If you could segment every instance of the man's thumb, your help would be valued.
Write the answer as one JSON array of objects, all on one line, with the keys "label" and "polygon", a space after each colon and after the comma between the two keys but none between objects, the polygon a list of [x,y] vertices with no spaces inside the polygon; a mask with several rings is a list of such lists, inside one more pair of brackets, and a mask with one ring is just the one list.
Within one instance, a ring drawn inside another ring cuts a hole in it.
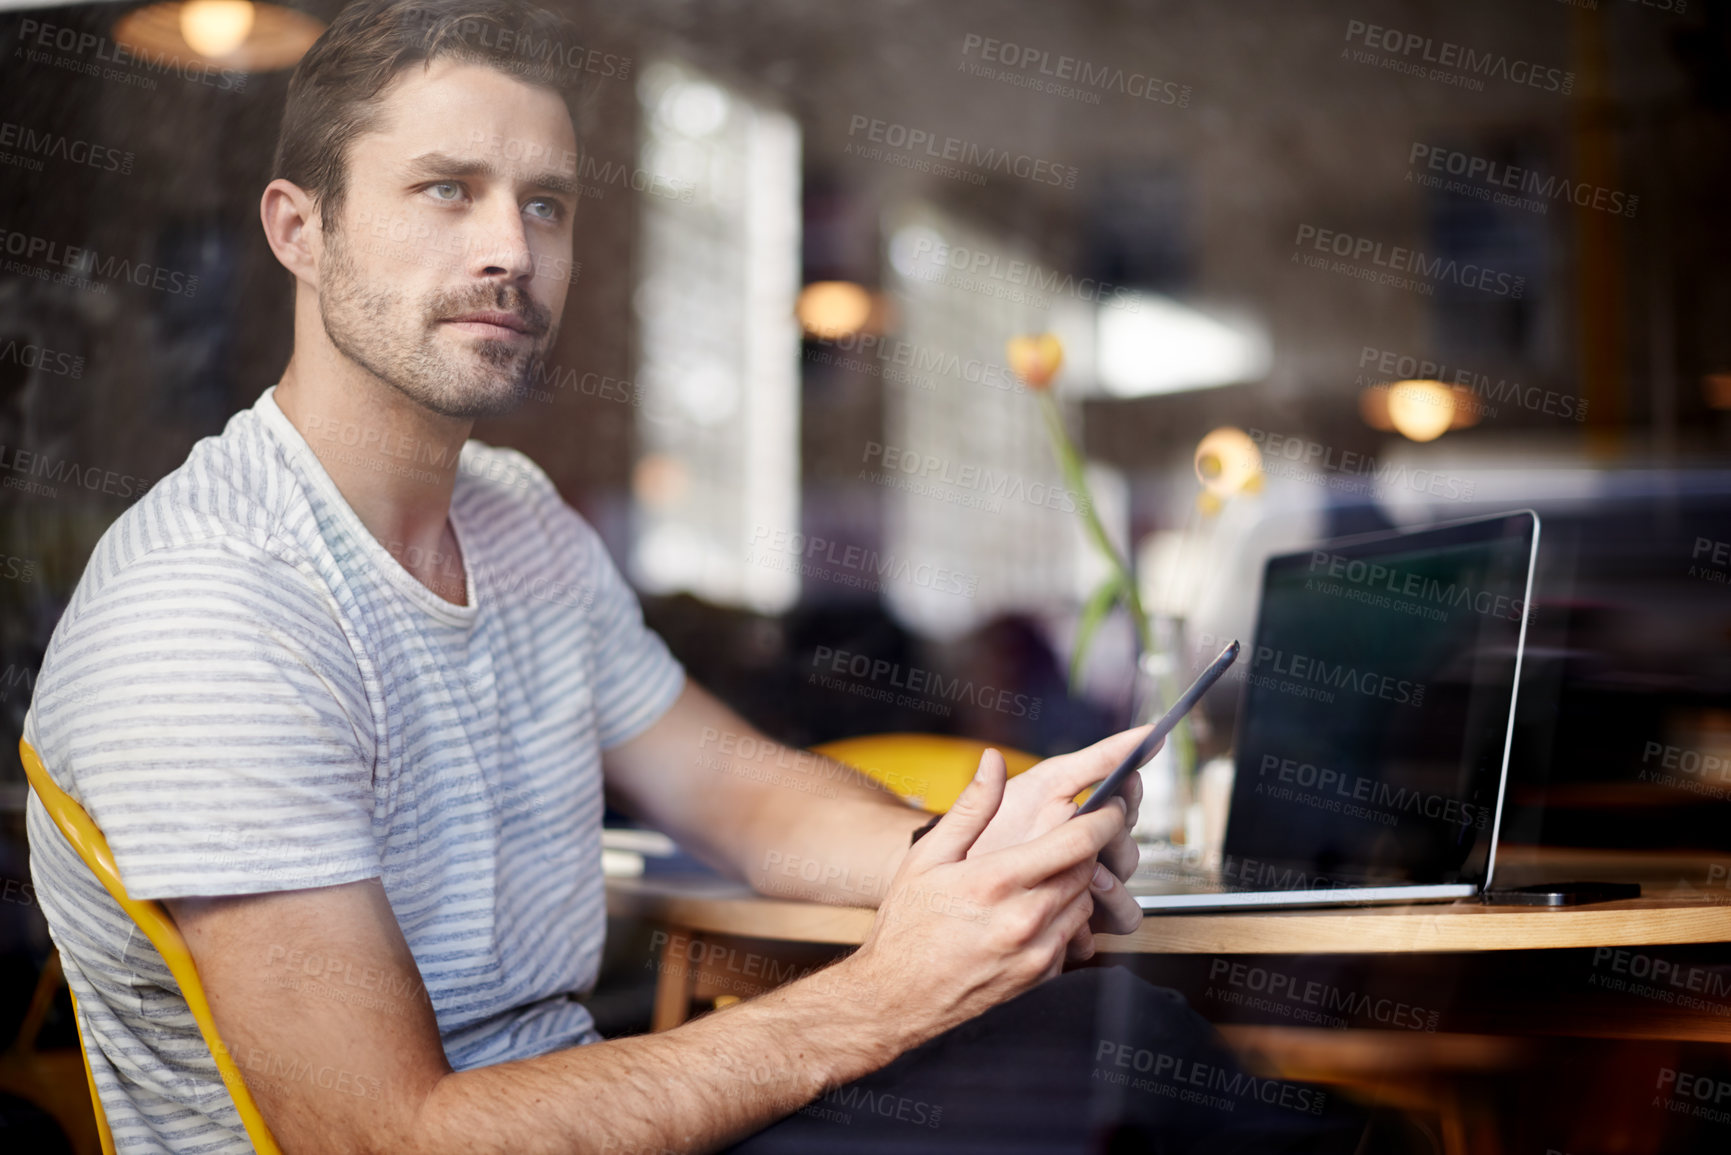
[{"label": "man's thumb", "polygon": [[983,752],[975,774],[957,799],[928,834],[924,835],[917,845],[927,846],[940,861],[961,861],[996,813],[1003,799],[1007,777],[1007,766],[1000,752],[992,747]]}]

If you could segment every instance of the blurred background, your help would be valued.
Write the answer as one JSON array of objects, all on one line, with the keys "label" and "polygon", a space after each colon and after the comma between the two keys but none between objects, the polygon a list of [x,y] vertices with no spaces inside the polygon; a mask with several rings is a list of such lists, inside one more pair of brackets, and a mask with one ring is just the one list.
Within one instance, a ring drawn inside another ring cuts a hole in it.
[{"label": "blurred background", "polygon": [[[692,675],[768,733],[795,746],[887,730],[967,735],[1043,755],[1076,748],[1132,721],[1145,653],[1125,612],[1104,615],[1074,679],[1068,674],[1090,595],[1108,573],[1086,511],[1129,564],[1165,669],[1180,679],[1253,627],[1263,559],[1340,534],[1533,507],[1544,524],[1504,837],[1520,847],[1731,852],[1731,11],[1702,0],[953,3],[645,0],[563,3],[587,41],[565,50],[585,71],[575,280],[556,351],[520,414],[481,423],[475,436],[528,452],[603,536],[657,628]],[[13,1037],[51,947],[30,894],[16,741],[44,647],[99,535],[130,503],[277,378],[290,352],[290,285],[257,226],[288,70],[340,3],[8,6],[0,22],[0,797],[0,1041]],[[1607,1108],[1584,1134],[1497,1122],[1512,1151],[1689,1149],[1685,1124]],[[1230,754],[1235,692],[1226,684],[1207,698],[1194,736],[1200,761]],[[1062,472],[1037,385],[1046,388],[1082,460],[1086,494]],[[1411,981],[1435,992],[1517,982],[1432,961]],[[1608,1086],[1639,1043],[1600,1041],[1570,1058]],[[1493,1069],[1536,1094],[1560,1076],[1548,1057],[1527,1054]],[[623,971],[596,995],[618,1007],[612,1031],[634,1030],[641,1008]],[[1665,1147],[1619,1146],[1606,1136],[1662,1133]],[[1553,958],[1519,981],[1554,982]]]}]

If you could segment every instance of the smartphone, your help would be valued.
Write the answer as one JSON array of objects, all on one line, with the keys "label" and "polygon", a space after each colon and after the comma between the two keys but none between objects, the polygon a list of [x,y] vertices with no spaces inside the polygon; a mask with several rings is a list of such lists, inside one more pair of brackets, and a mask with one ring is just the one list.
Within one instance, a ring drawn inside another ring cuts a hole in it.
[{"label": "smartphone", "polygon": [[1485,891],[1481,897],[1486,904],[1559,907],[1638,898],[1641,894],[1641,884],[1595,881],[1569,882],[1541,884]]},{"label": "smartphone", "polygon": [[1077,811],[1077,815],[1089,813],[1103,806],[1121,787],[1123,783],[1152,753],[1157,745],[1200,700],[1205,693],[1229,668],[1240,652],[1240,643],[1234,639],[1212,662],[1159,720],[1151,731],[1138,745],[1089,796]]}]

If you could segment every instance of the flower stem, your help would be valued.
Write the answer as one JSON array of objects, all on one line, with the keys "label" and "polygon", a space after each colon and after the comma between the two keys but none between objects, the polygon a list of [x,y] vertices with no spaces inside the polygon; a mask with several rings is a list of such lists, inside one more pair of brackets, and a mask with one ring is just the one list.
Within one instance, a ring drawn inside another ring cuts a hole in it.
[{"label": "flower stem", "polygon": [[[1090,537],[1119,577],[1120,599],[1132,617],[1141,652],[1156,652],[1157,645],[1134,577],[1127,562],[1112,542],[1101,521],[1084,473],[1081,456],[1065,428],[1056,400],[1048,389],[1037,393],[1061,470],[1071,490],[1081,498],[1084,525]],[[1170,734],[1177,746],[1176,753],[1181,776],[1188,778],[1194,767],[1196,748],[1189,720],[1185,717]],[[1160,678],[1160,692],[1168,704],[1176,699],[1177,690],[1170,672]],[[1079,667],[1080,655],[1072,659]]]},{"label": "flower stem", "polygon": [[1048,390],[1037,393],[1047,423],[1060,468],[1071,490],[1081,497],[1084,526],[1092,540],[1121,579],[1123,596],[1135,624],[1140,644],[1144,650],[1153,650],[1153,640],[1137,587],[1128,565],[1109,537],[1101,521],[1084,473],[1080,455],[1064,427],[1056,401]]}]

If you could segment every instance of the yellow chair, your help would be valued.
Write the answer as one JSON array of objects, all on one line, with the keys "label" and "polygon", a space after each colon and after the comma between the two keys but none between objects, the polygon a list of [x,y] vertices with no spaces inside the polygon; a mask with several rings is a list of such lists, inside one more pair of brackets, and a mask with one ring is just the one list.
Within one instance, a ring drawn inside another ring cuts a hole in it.
[{"label": "yellow chair", "polygon": [[[262,1117],[239,1070],[219,1036],[202,984],[185,941],[164,908],[155,900],[134,900],[127,894],[106,839],[83,808],[53,781],[35,750],[21,738],[19,748],[28,780],[54,823],[87,866],[160,953],[185,998],[255,1150],[263,1155],[280,1155],[280,1150]],[[104,1155],[113,1155],[115,1147],[95,1086],[82,1030],[80,1043]]]},{"label": "yellow chair", "polygon": [[1004,758],[1009,776],[1016,776],[1041,761],[1040,757],[1001,745],[967,738],[915,733],[887,733],[840,739],[812,747],[814,751],[855,768],[930,813],[945,813],[974,775],[983,751],[989,747],[998,749]]}]

